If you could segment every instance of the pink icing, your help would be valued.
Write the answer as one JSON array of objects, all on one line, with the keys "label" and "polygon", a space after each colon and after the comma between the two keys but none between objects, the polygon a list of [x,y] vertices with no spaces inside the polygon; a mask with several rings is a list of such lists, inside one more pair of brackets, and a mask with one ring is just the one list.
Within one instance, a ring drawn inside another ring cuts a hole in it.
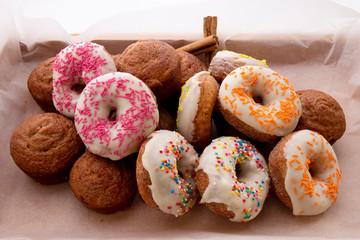
[{"label": "pink icing", "polygon": [[54,75],[53,84],[53,101],[55,106],[59,112],[69,117],[73,117],[76,106],[76,101],[79,94],[75,91],[72,88],[78,85],[86,85],[93,79],[105,73],[116,71],[115,65],[111,58],[104,50],[102,46],[89,42],[81,42],[69,46],[61,51],[57,56],[53,64],[53,71]]},{"label": "pink icing", "polygon": [[[78,132],[84,143],[93,153],[110,158],[114,160],[120,159],[138,150],[140,144],[149,134],[153,132],[158,123],[158,111],[156,102],[150,91],[146,85],[142,84],[140,80],[129,74],[123,73],[109,73],[95,79],[88,84],[81,95],[76,110],[74,119]],[[109,119],[110,110],[114,110],[115,108],[117,113],[121,112],[121,115],[115,115],[114,119]],[[119,99],[126,100],[120,105]]]}]

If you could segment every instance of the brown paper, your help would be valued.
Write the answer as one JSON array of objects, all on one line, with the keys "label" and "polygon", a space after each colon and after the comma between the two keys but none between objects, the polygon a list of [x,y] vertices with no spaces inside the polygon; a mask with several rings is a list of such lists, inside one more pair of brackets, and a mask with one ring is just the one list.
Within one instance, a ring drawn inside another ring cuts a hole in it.
[{"label": "brown paper", "polygon": [[[7,35],[1,39],[0,68],[0,124],[2,135],[0,139],[1,153],[0,184],[1,195],[0,204],[0,238],[49,239],[98,239],[131,238],[210,238],[285,239],[360,238],[360,209],[359,204],[360,192],[357,187],[360,181],[360,162],[358,158],[358,152],[360,140],[360,113],[359,109],[360,99],[360,23],[358,19],[352,18],[336,22],[334,30],[326,33],[305,32],[295,33],[245,32],[220,35],[221,48],[243,53],[261,59],[266,59],[269,67],[287,77],[296,90],[313,89],[324,91],[337,99],[345,112],[347,123],[347,129],[343,137],[333,145],[343,173],[337,202],[324,213],[317,216],[305,217],[297,217],[279,201],[271,189],[260,215],[248,223],[234,223],[225,218],[214,214],[203,205],[196,205],[189,213],[177,218],[163,213],[148,206],[137,196],[129,209],[108,215],[99,214],[84,207],[73,195],[68,183],[51,186],[38,185],[23,173],[14,163],[9,153],[9,140],[13,131],[23,120],[42,111],[36,104],[27,90],[27,78],[34,67],[41,61],[55,54],[67,43],[59,39],[52,41],[40,41],[30,44],[23,43],[21,48],[24,61],[21,60],[16,31],[7,29]],[[101,39],[106,48],[113,54],[120,53],[132,40]],[[185,34],[183,38],[166,39],[176,47],[193,40]],[[221,32],[221,18],[219,18],[219,32]]]}]

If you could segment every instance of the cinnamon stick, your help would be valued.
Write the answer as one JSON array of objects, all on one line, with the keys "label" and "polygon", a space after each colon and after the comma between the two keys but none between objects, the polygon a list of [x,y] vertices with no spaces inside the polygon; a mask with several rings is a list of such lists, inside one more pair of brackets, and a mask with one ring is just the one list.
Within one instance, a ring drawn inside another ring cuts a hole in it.
[{"label": "cinnamon stick", "polygon": [[[217,31],[217,17],[215,16],[208,16],[203,19],[203,31],[204,37],[206,37],[210,35],[215,35],[216,37]],[[215,48],[205,54],[205,63],[208,67],[209,65],[211,60],[214,55],[216,54],[217,48]]]},{"label": "cinnamon stick", "polygon": [[[196,55],[207,52],[212,51],[214,48],[214,46],[218,47],[218,39],[216,35],[211,35],[199,40],[179,48],[177,49],[180,50],[185,51],[193,54]],[[199,53],[197,52],[202,51]]]}]

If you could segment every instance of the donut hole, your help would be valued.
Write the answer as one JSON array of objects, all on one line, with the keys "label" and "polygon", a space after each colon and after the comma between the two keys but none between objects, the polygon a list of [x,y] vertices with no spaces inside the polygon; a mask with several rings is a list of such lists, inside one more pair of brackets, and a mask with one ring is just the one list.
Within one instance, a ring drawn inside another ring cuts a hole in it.
[{"label": "donut hole", "polygon": [[264,102],[262,97],[260,96],[253,96],[253,99],[255,103],[262,105],[264,105]]},{"label": "donut hole", "polygon": [[242,171],[242,167],[240,163],[238,162],[235,166],[235,174],[237,178],[238,182],[243,183],[244,183],[244,179],[246,178],[245,175],[245,171]]},{"label": "donut hole", "polygon": [[311,177],[316,179],[318,178],[322,178],[320,170],[317,166],[316,164],[316,160],[314,159],[310,159],[310,163],[307,164],[308,170],[311,176]]},{"label": "donut hole", "polygon": [[108,119],[110,121],[116,121],[117,117],[117,109],[114,107],[112,107],[109,112]]},{"label": "donut hole", "polygon": [[77,93],[78,94],[80,94],[82,92],[86,85],[84,84],[76,83],[78,84],[74,84],[71,88],[71,90]]}]

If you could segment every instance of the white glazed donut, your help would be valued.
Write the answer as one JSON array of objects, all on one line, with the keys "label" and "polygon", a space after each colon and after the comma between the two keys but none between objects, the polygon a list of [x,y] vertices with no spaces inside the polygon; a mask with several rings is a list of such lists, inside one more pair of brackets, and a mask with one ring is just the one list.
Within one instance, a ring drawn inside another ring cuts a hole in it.
[{"label": "white glazed donut", "polygon": [[165,213],[176,216],[180,216],[189,211],[196,202],[198,195],[195,178],[195,169],[198,159],[198,155],[192,146],[186,140],[183,136],[176,132],[165,130],[160,130],[151,134],[141,147],[137,161],[137,169],[136,173],[139,192],[145,202],[154,208],[158,208]]},{"label": "white glazed donut", "polygon": [[201,151],[212,141],[212,114],[217,98],[219,86],[215,79],[208,72],[203,71],[196,74],[189,79],[182,88],[177,115],[177,126],[179,133],[185,137],[195,148],[197,151]]},{"label": "white glazed donut", "polygon": [[213,212],[229,218],[230,220],[238,222],[246,222],[255,218],[261,210],[268,193],[270,181],[267,165],[262,155],[256,149],[253,145],[246,141],[236,137],[221,137],[216,139],[207,147],[206,147],[199,160],[199,164],[196,170],[197,182],[198,188],[202,197],[201,202],[206,204]]},{"label": "white glazed donut", "polygon": [[[138,150],[143,140],[155,130],[159,120],[159,115],[156,100],[150,89],[140,80],[134,76],[127,73],[116,72],[105,74],[94,79],[85,87],[78,100],[74,118],[77,131],[86,146],[92,153],[115,160],[118,160]],[[115,116],[111,115],[116,112]]]},{"label": "white glazed donut", "polygon": [[213,76],[220,84],[223,80],[230,72],[239,67],[246,66],[258,66],[267,67],[266,60],[259,60],[244,54],[237,53],[232,51],[222,50],[223,51],[218,51],[211,61],[208,69],[212,76]]},{"label": "white glazed donut", "polygon": [[82,88],[93,79],[100,75],[112,72],[117,72],[116,67],[114,62],[110,55],[106,52],[103,46],[89,42],[80,42],[69,46],[64,49],[57,55],[53,65],[53,101],[56,108],[60,113],[70,118],[73,118],[78,98]]},{"label": "white glazed donut", "polygon": [[284,203],[293,210],[293,215],[316,215],[325,211],[336,202],[338,192],[338,188],[341,177],[341,171],[334,150],[324,137],[317,133],[309,130],[301,130],[288,135],[279,142],[271,153],[269,158],[270,172],[274,184],[275,192]]},{"label": "white glazed donut", "polygon": [[[277,137],[284,136],[294,130],[301,114],[301,104],[298,96],[286,78],[268,68],[256,66],[247,66],[237,68],[228,75],[221,84],[219,92],[219,100],[222,107],[220,109],[227,121],[239,131],[252,138],[259,141],[268,141],[276,139]],[[255,99],[260,99],[259,104]]]}]

